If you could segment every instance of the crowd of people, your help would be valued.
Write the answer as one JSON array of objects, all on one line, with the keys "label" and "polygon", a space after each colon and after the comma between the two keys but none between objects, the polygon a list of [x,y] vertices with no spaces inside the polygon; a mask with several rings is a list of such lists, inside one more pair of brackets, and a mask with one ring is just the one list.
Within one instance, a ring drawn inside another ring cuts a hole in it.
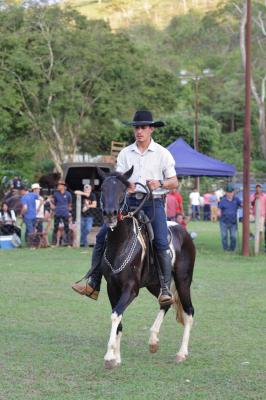
[{"label": "crowd of people", "polygon": [[[18,212],[10,208],[7,201],[2,202],[0,210],[0,235],[16,235],[17,244],[21,244],[21,227],[19,221],[25,222],[25,242],[28,247],[39,247],[35,244],[41,247],[54,246],[76,246],[77,228],[73,213],[73,195],[68,191],[64,181],[60,180],[53,195],[44,196],[40,194],[42,189],[38,183],[32,184],[30,189],[23,185],[20,178],[16,175],[12,182],[12,192],[20,195],[21,208]],[[173,189],[166,194],[165,204],[167,220],[176,222],[186,229],[190,220],[198,220],[219,222],[222,246],[225,251],[235,251],[237,242],[238,223],[241,219],[240,209],[243,205],[236,194],[232,184],[228,184],[224,192],[223,188],[204,193],[202,197],[196,187],[188,194],[188,213],[184,211],[183,197],[178,189]],[[91,185],[85,184],[82,190],[75,191],[75,195],[80,195],[82,199],[81,205],[80,232],[80,247],[88,247],[88,237],[93,225],[93,208],[97,207],[96,195],[93,193]],[[265,252],[266,248],[265,216],[266,212],[266,196],[263,192],[261,184],[257,184],[256,189],[250,200],[251,210],[250,218],[254,220],[256,209],[256,199],[260,198],[260,220],[259,224],[260,242],[265,241]],[[52,229],[51,242],[49,245],[49,233]]]},{"label": "crowd of people", "polygon": [[[11,193],[20,197],[20,208],[10,207],[8,201],[3,201],[0,210],[0,236],[15,235],[17,245],[21,244],[21,222],[25,223],[25,243],[28,247],[69,246],[77,246],[77,226],[73,211],[73,196],[63,180],[59,180],[56,189],[52,195],[42,196],[42,189],[38,183],[31,184],[30,189],[23,184],[20,177],[15,176],[12,182]],[[188,213],[185,212],[183,197],[178,188],[171,189],[165,197],[165,210],[168,221],[176,222],[186,230],[190,220],[219,222],[222,247],[225,251],[235,251],[237,243],[238,224],[241,220],[242,201],[237,196],[233,185],[229,183],[224,190],[220,188],[215,190],[207,191],[201,196],[196,186],[188,195]],[[82,190],[78,190],[73,193],[81,196],[80,237],[79,247],[89,247],[88,236],[93,226],[94,218],[93,210],[97,207],[96,195],[93,193],[91,185],[85,184]],[[256,210],[256,200],[260,198],[259,234],[261,244],[264,240],[266,252],[266,195],[263,191],[262,185],[258,183],[255,190],[250,199],[250,219],[254,221]],[[197,237],[193,231],[190,236]],[[51,239],[49,244],[49,236]]]},{"label": "crowd of people", "polygon": [[[33,183],[30,188],[22,184],[20,177],[15,177],[12,182],[12,186],[10,190],[11,195],[7,197],[8,201],[3,201],[0,210],[0,236],[16,235],[20,239],[16,242],[21,244],[21,227],[23,222],[25,226],[25,245],[31,248],[54,246],[75,246],[77,237],[77,228],[75,220],[73,217],[73,197],[70,191],[67,190],[66,183],[60,179],[52,195],[42,195],[42,189],[39,183]],[[82,196],[80,246],[88,247],[88,237],[93,225],[93,215],[91,210],[97,206],[96,197],[90,185],[86,183],[83,190],[74,192]],[[8,203],[10,199],[16,199],[19,206],[16,205],[16,210],[10,207]],[[51,235],[51,243],[48,242]]]},{"label": "crowd of people", "polygon": [[[189,204],[187,216],[184,210],[183,199],[182,195],[178,190],[174,190],[168,193],[166,197],[166,211],[168,220],[177,222],[186,229],[189,221],[194,220],[202,220],[206,221],[219,222],[221,237],[222,248],[226,251],[235,251],[237,243],[238,224],[241,219],[240,210],[242,206],[241,200],[237,197],[235,187],[230,183],[226,186],[225,191],[221,188],[214,190],[208,191],[201,196],[196,186],[188,196]],[[259,222],[260,238],[261,243],[264,235],[265,248],[266,253],[266,194],[263,193],[262,186],[259,182],[256,186],[255,193],[251,195],[250,202],[250,219],[254,221],[256,210],[256,199],[260,199],[260,218]]]}]

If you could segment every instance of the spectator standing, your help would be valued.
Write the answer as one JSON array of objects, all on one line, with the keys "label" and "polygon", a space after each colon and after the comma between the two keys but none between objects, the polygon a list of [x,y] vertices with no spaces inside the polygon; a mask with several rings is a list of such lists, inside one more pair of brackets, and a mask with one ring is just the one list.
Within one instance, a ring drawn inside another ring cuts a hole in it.
[{"label": "spectator standing", "polygon": [[210,205],[211,217],[211,221],[213,222],[217,222],[218,212],[218,199],[214,190],[213,190],[209,198]]},{"label": "spectator standing", "polygon": [[192,192],[189,195],[189,199],[192,211],[192,215],[191,216],[193,221],[195,219],[200,220],[200,194],[197,189],[198,188],[194,188]]},{"label": "spectator standing", "polygon": [[36,231],[40,233],[43,233],[43,229],[44,213],[44,199],[40,194],[41,187],[40,187],[39,183],[33,183],[31,187],[33,193],[39,194],[38,195],[38,200],[37,198],[35,202],[36,208]]},{"label": "spectator standing", "polygon": [[210,219],[211,214],[210,207],[210,199],[211,193],[206,192],[203,196],[203,220],[205,221],[209,221]]},{"label": "spectator standing", "polygon": [[19,176],[15,176],[12,180],[12,185],[13,189],[18,190],[20,190],[22,185],[22,181],[20,177]]},{"label": "spectator standing", "polygon": [[179,213],[184,214],[183,205],[183,198],[181,194],[178,189],[174,189],[171,191],[173,194],[173,195],[176,199],[177,203],[177,207],[176,212]]},{"label": "spectator standing", "polygon": [[[218,205],[218,214],[220,217],[220,227],[222,244],[224,251],[233,251],[236,249],[237,235],[237,209],[241,206],[241,202],[239,198],[235,196],[234,192],[234,188],[232,184],[228,184],[226,189],[226,193],[224,197],[220,201]],[[228,241],[228,234],[229,236],[229,244]]]},{"label": "spectator standing", "polygon": [[176,221],[177,212],[178,204],[177,200],[172,190],[166,195],[166,210],[167,220],[170,221]]},{"label": "spectator standing", "polygon": [[81,217],[81,233],[80,246],[84,247],[88,247],[88,235],[92,228],[93,224],[93,209],[97,207],[96,195],[92,192],[92,188],[90,184],[85,184],[83,190],[84,191],[75,191],[75,194],[78,194],[82,196]]},{"label": "spectator standing", "polygon": [[57,244],[57,234],[60,223],[60,226],[64,225],[64,243],[69,245],[69,212],[72,207],[72,197],[70,192],[66,190],[66,185],[64,181],[60,180],[57,185],[57,189],[54,193],[53,196],[54,220],[53,239],[52,238],[53,244]]},{"label": "spectator standing", "polygon": [[[265,220],[264,231],[264,251],[266,254],[266,222]],[[265,202],[266,204],[266,200],[265,198]],[[266,208],[266,205],[265,206]]]},{"label": "spectator standing", "polygon": [[48,239],[48,233],[49,233],[52,222],[53,213],[52,208],[53,204],[52,202],[53,200],[52,195],[48,195],[50,196],[46,196],[44,200],[44,223],[45,225],[44,230],[47,235],[47,241]]},{"label": "spectator standing", "polygon": [[38,193],[28,191],[27,187],[23,186],[22,186],[20,190],[21,195],[22,195],[21,199],[22,207],[21,214],[26,227],[25,234],[25,241],[29,246],[29,236],[35,232],[36,220],[36,201],[39,197]]},{"label": "spectator standing", "polygon": [[260,242],[264,241],[263,240],[263,234],[265,227],[266,207],[266,196],[263,192],[261,184],[257,184],[255,189],[255,193],[251,196],[251,202],[253,214],[255,217],[256,213],[256,200],[260,198],[260,217],[259,226]]}]

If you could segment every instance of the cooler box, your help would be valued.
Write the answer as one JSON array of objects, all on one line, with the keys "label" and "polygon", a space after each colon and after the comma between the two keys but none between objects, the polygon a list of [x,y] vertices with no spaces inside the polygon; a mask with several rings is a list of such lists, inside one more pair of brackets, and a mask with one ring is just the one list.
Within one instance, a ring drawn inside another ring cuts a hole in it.
[{"label": "cooler box", "polygon": [[12,242],[13,238],[13,235],[9,235],[5,236],[0,236],[0,249],[13,249],[15,248]]}]

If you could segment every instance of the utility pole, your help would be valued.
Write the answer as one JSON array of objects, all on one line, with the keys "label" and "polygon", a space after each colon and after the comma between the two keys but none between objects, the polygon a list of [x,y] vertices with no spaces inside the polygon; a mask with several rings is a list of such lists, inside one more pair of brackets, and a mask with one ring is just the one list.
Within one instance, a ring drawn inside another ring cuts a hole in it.
[{"label": "utility pole", "polygon": [[243,144],[243,222],[242,245],[242,256],[249,256],[249,220],[250,198],[250,146],[251,116],[250,98],[251,88],[251,0],[246,0],[247,12],[246,24],[245,39],[246,56],[245,73],[245,122]]},{"label": "utility pole", "polygon": [[[209,68],[205,68],[200,74],[193,74],[185,70],[181,70],[179,76],[182,85],[186,85],[190,79],[194,81],[194,95],[195,93],[194,102],[194,110],[195,114],[194,121],[194,148],[197,152],[199,149],[199,111],[200,107],[199,96],[199,88],[200,80],[204,78],[212,77],[214,76],[210,69]],[[199,177],[195,177],[195,185],[199,191],[200,182],[199,181]]]},{"label": "utility pole", "polygon": [[199,147],[199,79],[195,79],[195,118],[194,137],[194,149],[198,151]]}]

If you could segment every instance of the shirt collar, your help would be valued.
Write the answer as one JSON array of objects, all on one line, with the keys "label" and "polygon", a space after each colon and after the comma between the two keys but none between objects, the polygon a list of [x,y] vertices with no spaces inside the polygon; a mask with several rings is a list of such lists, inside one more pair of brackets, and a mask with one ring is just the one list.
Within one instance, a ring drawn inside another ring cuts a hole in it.
[{"label": "shirt collar", "polygon": [[[153,151],[153,153],[156,149],[156,146],[154,141],[152,138],[151,141],[148,147],[145,152],[148,151]],[[136,141],[132,144],[132,149],[130,150],[135,151],[139,153],[139,150],[137,146]]]}]

